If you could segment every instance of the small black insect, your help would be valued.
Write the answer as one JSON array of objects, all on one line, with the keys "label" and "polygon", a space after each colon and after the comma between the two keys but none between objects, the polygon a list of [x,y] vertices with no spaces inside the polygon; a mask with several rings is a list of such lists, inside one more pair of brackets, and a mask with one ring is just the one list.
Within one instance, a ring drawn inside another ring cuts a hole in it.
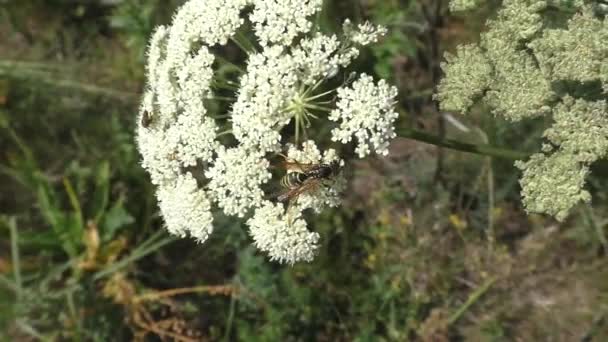
[{"label": "small black insect", "polygon": [[152,123],[153,119],[153,117],[149,111],[145,110],[144,111],[141,118],[141,124],[144,128],[148,128]]}]

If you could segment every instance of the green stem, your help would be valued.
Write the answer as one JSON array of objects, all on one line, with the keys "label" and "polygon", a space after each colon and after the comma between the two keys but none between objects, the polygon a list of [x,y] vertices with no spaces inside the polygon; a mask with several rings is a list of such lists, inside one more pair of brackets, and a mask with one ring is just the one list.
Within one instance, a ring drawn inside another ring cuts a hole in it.
[{"label": "green stem", "polygon": [[221,132],[216,135],[216,137],[219,137],[227,135],[232,135],[233,133],[233,131],[231,130],[228,130]]},{"label": "green stem", "polygon": [[122,91],[68,79],[63,79],[61,76],[62,68],[54,69],[52,65],[46,65],[42,63],[33,63],[4,60],[0,60],[0,76],[13,77],[18,79],[35,80],[55,87],[75,90],[95,95],[105,96],[117,99],[124,102],[130,103],[136,100],[140,95],[126,91]]},{"label": "green stem", "polygon": [[247,49],[236,37],[231,37],[230,40],[236,44],[245,54],[249,55],[250,53]]},{"label": "green stem", "polygon": [[468,143],[441,137],[411,128],[401,128],[396,130],[399,137],[415,140],[436,146],[448,148],[453,150],[487,156],[496,158],[516,160],[523,160],[529,157],[529,153],[501,148],[485,144],[478,144]]},{"label": "green stem", "polygon": [[238,86],[232,85],[230,82],[226,81],[215,80],[212,82],[212,86],[216,88],[228,90],[232,91],[236,91],[238,90]]},{"label": "green stem", "polygon": [[[310,97],[306,97],[306,99],[307,101],[311,101],[321,97],[325,96],[334,92],[336,92],[337,89],[331,89],[333,90],[326,91],[322,93],[314,95],[315,96]],[[307,95],[306,93],[305,95]]]},{"label": "green stem", "polygon": [[311,93],[319,87],[323,82],[323,80],[320,80],[311,87],[307,88],[303,93],[302,92],[302,87],[304,87],[304,84],[302,84],[302,86],[299,92],[299,93],[302,93],[302,96],[302,97],[307,98],[310,93]]},{"label": "green stem", "polygon": [[295,143],[297,147],[299,144],[299,132],[300,124],[299,115],[295,115]]},{"label": "green stem", "polygon": [[[92,280],[95,281],[109,276],[119,271],[125,267],[149,254],[154,252],[166,245],[178,239],[172,236],[162,237],[166,234],[161,230],[158,231],[131,252],[129,256],[127,256],[97,272],[92,276]],[[65,289],[69,291],[73,288],[69,287]]]},{"label": "green stem", "polygon": [[257,51],[256,47],[255,46],[252,42],[241,30],[237,30],[236,35],[237,38],[247,47],[249,52],[252,53],[256,53]]},{"label": "green stem", "polygon": [[321,111],[326,112],[330,112],[332,109],[328,107],[320,106],[312,104],[309,104],[307,103],[302,106],[307,109],[312,109]]},{"label": "green stem", "polygon": [[231,102],[235,101],[235,98],[231,97],[224,96],[220,96],[212,95],[214,96],[206,97],[207,101],[208,100],[229,101]]},{"label": "green stem", "polygon": [[473,293],[469,297],[465,303],[450,317],[448,321],[448,325],[451,325],[460,319],[463,314],[484,294],[485,294],[496,281],[497,279],[493,277],[488,279],[484,284]]},{"label": "green stem", "polygon": [[234,68],[240,72],[242,74],[246,73],[246,70],[242,67],[233,63],[225,58],[218,54],[219,55],[215,55],[215,58],[219,61]]},{"label": "green stem", "polygon": [[14,281],[16,285],[17,292],[16,296],[19,301],[22,297],[22,290],[23,292],[21,273],[20,256],[18,238],[17,223],[15,217],[8,218],[8,225],[10,230],[11,242],[11,250],[13,267]]},{"label": "green stem", "polygon": [[233,292],[231,295],[231,299],[229,309],[228,317],[226,327],[226,329],[224,333],[224,341],[230,341],[230,337],[235,314],[236,302],[237,299],[235,294]]},{"label": "green stem", "polygon": [[223,115],[209,115],[209,117],[215,120],[224,119],[231,117],[231,114],[225,114]]}]

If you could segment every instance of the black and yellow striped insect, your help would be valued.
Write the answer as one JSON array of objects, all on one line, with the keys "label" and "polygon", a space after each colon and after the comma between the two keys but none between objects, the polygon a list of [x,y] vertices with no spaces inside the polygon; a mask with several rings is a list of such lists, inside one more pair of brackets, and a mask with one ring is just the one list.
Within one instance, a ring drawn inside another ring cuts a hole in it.
[{"label": "black and yellow striped insect", "polygon": [[281,202],[289,201],[289,205],[296,202],[298,197],[302,194],[306,193],[313,192],[321,186],[327,181],[331,181],[340,171],[341,167],[339,161],[334,161],[330,163],[300,163],[296,161],[286,160],[283,162],[283,166],[288,172],[281,180],[281,185],[287,190],[277,197],[277,200]]}]

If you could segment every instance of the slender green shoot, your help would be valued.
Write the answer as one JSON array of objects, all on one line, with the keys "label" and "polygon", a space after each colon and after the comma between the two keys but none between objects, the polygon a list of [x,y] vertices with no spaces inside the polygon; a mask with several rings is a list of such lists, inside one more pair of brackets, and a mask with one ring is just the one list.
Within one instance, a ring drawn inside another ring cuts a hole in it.
[{"label": "slender green shoot", "polygon": [[397,135],[400,137],[414,140],[441,147],[443,147],[458,151],[492,157],[494,158],[516,160],[524,160],[529,157],[529,153],[507,149],[496,147],[491,145],[467,143],[451,139],[445,138],[411,128],[397,128]]},{"label": "slender green shoot", "polygon": [[458,321],[466,311],[482,297],[491,287],[495,283],[497,279],[494,277],[488,279],[485,283],[469,296],[468,300],[451,316],[448,321],[448,325],[451,325]]},{"label": "slender green shoot", "polygon": [[17,299],[20,300],[23,294],[23,287],[21,273],[20,255],[19,248],[18,235],[16,218],[11,216],[8,220],[8,225],[10,230],[11,242],[11,253],[13,269],[14,281],[16,292]]}]

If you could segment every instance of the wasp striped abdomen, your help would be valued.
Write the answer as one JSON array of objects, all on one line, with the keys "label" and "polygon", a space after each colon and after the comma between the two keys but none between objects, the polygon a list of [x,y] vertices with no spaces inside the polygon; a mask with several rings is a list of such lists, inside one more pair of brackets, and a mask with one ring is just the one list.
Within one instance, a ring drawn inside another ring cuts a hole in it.
[{"label": "wasp striped abdomen", "polygon": [[296,188],[300,186],[310,177],[308,174],[300,172],[290,172],[292,173],[287,173],[281,180],[281,184],[284,188],[291,189]]},{"label": "wasp striped abdomen", "polygon": [[290,163],[290,165],[292,172],[288,172],[281,180],[281,184],[287,191],[276,198],[281,202],[288,200],[292,202],[296,200],[300,194],[312,191],[322,185],[324,181],[330,180],[339,173],[340,165],[336,160],[328,164],[312,164]]}]

